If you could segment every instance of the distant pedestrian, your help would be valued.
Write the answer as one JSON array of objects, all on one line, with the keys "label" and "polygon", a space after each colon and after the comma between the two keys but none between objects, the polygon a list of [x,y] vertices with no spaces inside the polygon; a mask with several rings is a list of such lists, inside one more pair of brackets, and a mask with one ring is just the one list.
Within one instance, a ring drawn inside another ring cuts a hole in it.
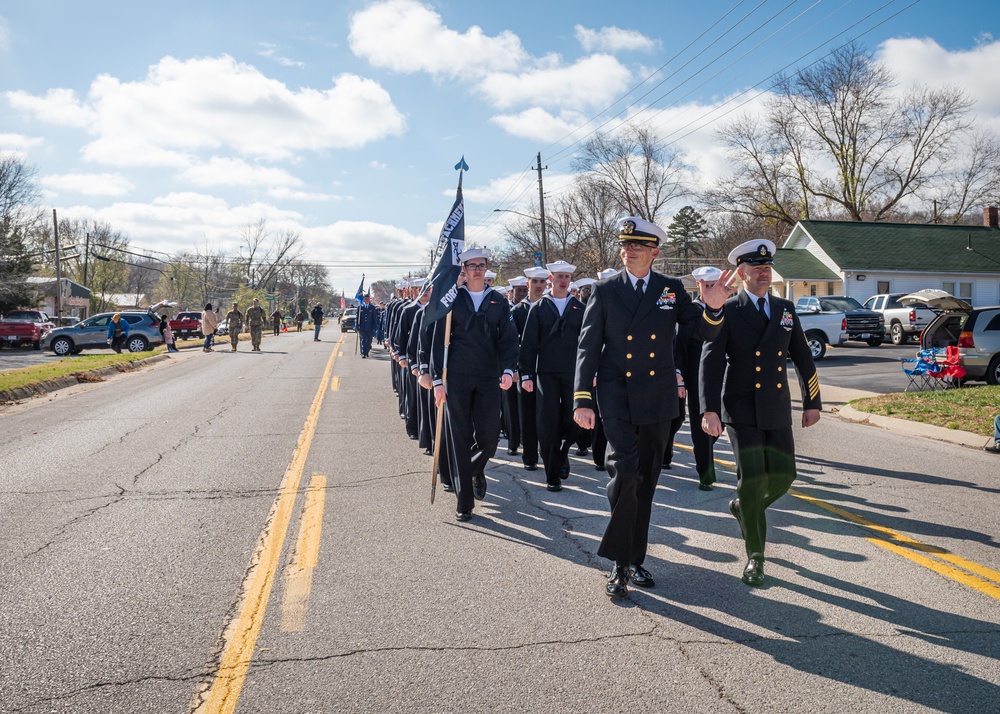
[{"label": "distant pedestrian", "polygon": [[236,352],[239,339],[239,334],[243,328],[244,322],[244,317],[242,313],[238,308],[238,303],[234,302],[232,308],[225,317],[226,324],[232,348],[232,352]]},{"label": "distant pedestrian", "polygon": [[168,321],[165,317],[161,317],[158,328],[163,338],[168,352],[177,352],[174,342],[174,337]]},{"label": "distant pedestrian", "polygon": [[122,350],[122,346],[128,338],[130,327],[127,320],[122,320],[120,313],[115,313],[108,324],[107,339],[108,343],[115,352],[120,354]]},{"label": "distant pedestrian", "polygon": [[1000,413],[994,417],[994,440],[992,445],[988,445],[984,447],[985,451],[996,454],[1000,454]]},{"label": "distant pedestrian", "polygon": [[270,316],[272,320],[273,334],[274,336],[278,336],[280,332],[282,323],[283,317],[282,313],[276,308],[271,314]]},{"label": "distant pedestrian", "polygon": [[214,336],[218,326],[218,317],[216,312],[214,311],[211,303],[206,303],[205,308],[201,316],[201,330],[204,337],[204,342],[203,351],[208,352],[213,351]]},{"label": "distant pedestrian", "polygon": [[324,313],[321,304],[317,303],[311,312],[311,317],[314,323],[314,341],[320,341],[319,336],[324,317]]},{"label": "distant pedestrian", "polygon": [[305,316],[300,309],[295,316],[294,321],[296,325],[296,332],[302,332],[303,324],[305,320]]}]

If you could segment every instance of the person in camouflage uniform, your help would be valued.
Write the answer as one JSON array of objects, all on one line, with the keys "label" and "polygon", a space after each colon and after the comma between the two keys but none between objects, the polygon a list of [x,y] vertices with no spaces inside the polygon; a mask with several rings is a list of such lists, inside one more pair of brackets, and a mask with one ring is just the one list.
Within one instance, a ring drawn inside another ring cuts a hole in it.
[{"label": "person in camouflage uniform", "polygon": [[234,302],[231,310],[226,314],[225,318],[228,334],[229,335],[233,352],[237,352],[237,347],[239,340],[239,332],[243,329],[244,321],[244,317],[238,308],[238,303]]},{"label": "person in camouflage uniform", "polygon": [[252,306],[246,311],[245,320],[249,330],[252,346],[252,351],[260,351],[263,325],[267,317],[264,308],[259,305],[258,299],[254,299]]}]

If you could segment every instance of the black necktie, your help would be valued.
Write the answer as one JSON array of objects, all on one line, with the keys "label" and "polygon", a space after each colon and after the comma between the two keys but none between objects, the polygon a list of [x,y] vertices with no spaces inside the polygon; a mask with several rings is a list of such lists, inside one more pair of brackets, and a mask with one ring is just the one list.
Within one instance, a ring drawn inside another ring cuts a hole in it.
[{"label": "black necktie", "polygon": [[768,321],[768,317],[765,308],[766,302],[765,298],[761,297],[756,300],[761,317],[766,321]]},{"label": "black necktie", "polygon": [[635,290],[638,297],[641,298],[643,294],[644,280],[640,278],[636,281]]}]

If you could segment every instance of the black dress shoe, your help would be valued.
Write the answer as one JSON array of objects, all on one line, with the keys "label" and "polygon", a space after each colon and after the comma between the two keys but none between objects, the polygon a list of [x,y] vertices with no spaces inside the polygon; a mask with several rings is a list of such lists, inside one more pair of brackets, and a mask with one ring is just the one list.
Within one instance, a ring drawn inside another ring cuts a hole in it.
[{"label": "black dress shoe", "polygon": [[756,587],[763,585],[765,579],[763,569],[763,558],[750,558],[743,571],[742,580],[745,584]]},{"label": "black dress shoe", "polygon": [[487,490],[487,483],[483,474],[474,474],[472,478],[473,492],[474,499],[479,500],[484,500]]},{"label": "black dress shoe", "polygon": [[577,449],[576,454],[579,456],[585,456],[589,455],[589,449],[585,447]]},{"label": "black dress shoe", "polygon": [[558,492],[562,490],[562,487],[560,483],[546,483],[546,489],[551,492]]},{"label": "black dress shoe", "polygon": [[740,503],[738,499],[732,499],[729,504],[729,509],[731,513],[737,520],[742,534],[745,540],[745,528],[742,519]]},{"label": "black dress shoe", "polygon": [[423,450],[423,454],[426,455],[433,455],[433,450],[429,448],[427,448]]},{"label": "black dress shoe", "polygon": [[471,512],[456,511],[455,517],[457,521],[464,522],[470,521],[472,518]]},{"label": "black dress shoe", "polygon": [[606,466],[603,464],[595,464],[595,469],[598,471],[606,471]]},{"label": "black dress shoe", "polygon": [[699,483],[699,487],[698,485],[699,490],[704,491],[712,491],[714,487],[710,484],[703,483]]},{"label": "black dress shoe", "polygon": [[454,486],[450,483],[442,483],[442,487],[443,491],[451,493],[455,491]]},{"label": "black dress shoe", "polygon": [[606,594],[613,599],[619,599],[628,595],[627,581],[628,582],[627,566],[614,565],[606,585]]},{"label": "black dress shoe", "polygon": [[570,473],[570,467],[568,462],[563,464],[560,470],[560,479],[565,480],[569,477]]},{"label": "black dress shoe", "polygon": [[507,452],[508,455],[517,455],[519,451],[515,448],[511,449],[508,449]]},{"label": "black dress shoe", "polygon": [[647,588],[652,588],[655,583],[650,573],[640,565],[633,564],[628,567],[627,571],[628,579],[637,586]]},{"label": "black dress shoe", "polygon": [[524,467],[526,471],[533,471],[537,470],[537,465],[535,464],[524,464]]}]

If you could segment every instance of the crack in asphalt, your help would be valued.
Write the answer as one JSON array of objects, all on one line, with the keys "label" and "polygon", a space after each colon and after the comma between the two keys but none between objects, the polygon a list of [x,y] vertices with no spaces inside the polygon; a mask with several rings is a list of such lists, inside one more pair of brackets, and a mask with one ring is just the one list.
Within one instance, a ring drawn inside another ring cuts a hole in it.
[{"label": "crack in asphalt", "polygon": [[58,528],[52,538],[34,551],[25,555],[25,560],[38,554],[50,547],[63,535],[71,528],[78,523],[89,518],[95,514],[120,502],[126,497],[126,489],[118,483],[114,483],[119,492],[114,495],[104,497],[110,499],[108,502],[87,510],[71,519],[67,522]]}]

